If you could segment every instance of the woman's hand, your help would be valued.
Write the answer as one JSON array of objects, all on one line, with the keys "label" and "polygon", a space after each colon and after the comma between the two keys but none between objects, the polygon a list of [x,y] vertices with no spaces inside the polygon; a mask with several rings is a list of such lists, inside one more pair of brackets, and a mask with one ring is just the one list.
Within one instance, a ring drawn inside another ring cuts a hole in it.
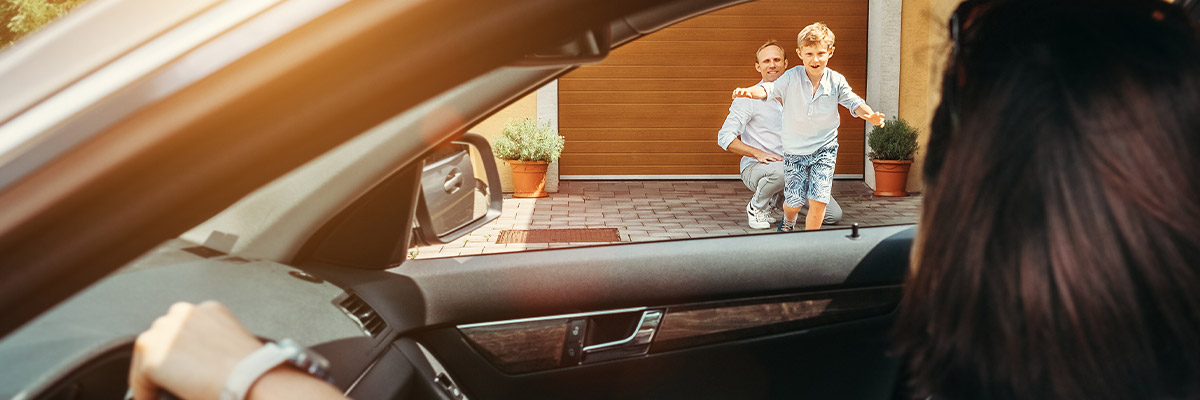
[{"label": "woman's hand", "polygon": [[135,399],[142,400],[156,399],[158,389],[164,389],[183,399],[218,399],[229,374],[240,361],[262,346],[261,342],[243,327],[223,305],[210,301],[195,305],[181,302],[171,306],[169,312],[155,321],[150,329],[139,335],[135,343],[129,382]]}]

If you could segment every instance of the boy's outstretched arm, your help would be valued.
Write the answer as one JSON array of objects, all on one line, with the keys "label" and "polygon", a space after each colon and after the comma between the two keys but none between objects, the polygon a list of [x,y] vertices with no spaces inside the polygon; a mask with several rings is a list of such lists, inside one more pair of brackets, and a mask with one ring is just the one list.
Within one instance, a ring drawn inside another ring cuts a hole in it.
[{"label": "boy's outstretched arm", "polygon": [[882,127],[884,126],[885,115],[880,112],[875,112],[870,106],[864,103],[857,107],[854,113],[859,117],[877,126]]},{"label": "boy's outstretched arm", "polygon": [[733,91],[732,98],[736,98],[741,97],[757,99],[765,99],[767,96],[766,90],[763,86],[756,85],[748,88],[737,88]]}]

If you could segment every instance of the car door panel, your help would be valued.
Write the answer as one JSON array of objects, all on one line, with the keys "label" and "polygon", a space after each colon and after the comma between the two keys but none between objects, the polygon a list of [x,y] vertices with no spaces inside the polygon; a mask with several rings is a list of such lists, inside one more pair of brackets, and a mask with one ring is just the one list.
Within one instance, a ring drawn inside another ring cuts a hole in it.
[{"label": "car door panel", "polygon": [[[888,355],[887,331],[893,319],[915,229],[909,225],[861,229],[856,237],[848,230],[632,244],[414,261],[388,271],[355,271],[324,267],[305,268],[359,294],[389,320],[389,324],[405,339],[423,344],[467,396],[478,398],[891,398],[900,364]],[[608,338],[587,338],[589,346],[631,333],[637,317],[647,311],[662,311],[662,320],[646,352],[603,361],[571,360],[566,353],[571,322],[608,323]],[[489,341],[478,336],[479,328],[504,327],[508,321],[529,329],[500,333]],[[497,353],[530,355],[513,369]],[[391,284],[366,275],[391,274]],[[428,382],[434,375],[423,373]]]},{"label": "car door panel", "polygon": [[830,289],[898,284],[904,275],[906,262],[911,238],[910,226],[890,226],[861,229],[858,238],[850,238],[850,230],[830,230],[791,235],[764,235],[627,244],[411,261],[389,271],[409,277],[423,291],[427,325],[473,323],[644,306],[681,304]]},{"label": "car door panel", "polygon": [[888,315],[821,328],[796,331],[688,349],[653,353],[643,357],[584,365],[535,373],[510,375],[499,371],[470,347],[454,329],[440,329],[417,335],[416,339],[428,345],[455,375],[467,394],[479,398],[575,398],[579,399],[644,398],[853,398],[857,399],[890,398],[898,366],[897,360],[886,356],[887,346],[886,335],[892,316]]}]

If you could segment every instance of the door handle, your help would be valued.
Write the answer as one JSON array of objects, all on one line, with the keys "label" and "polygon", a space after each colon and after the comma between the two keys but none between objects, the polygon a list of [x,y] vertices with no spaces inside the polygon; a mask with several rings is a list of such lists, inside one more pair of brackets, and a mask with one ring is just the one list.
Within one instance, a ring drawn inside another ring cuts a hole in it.
[{"label": "door handle", "polygon": [[586,346],[582,350],[584,363],[616,359],[642,355],[647,353],[652,340],[662,319],[662,312],[658,310],[646,310],[642,315],[635,329],[628,337],[618,340]]}]

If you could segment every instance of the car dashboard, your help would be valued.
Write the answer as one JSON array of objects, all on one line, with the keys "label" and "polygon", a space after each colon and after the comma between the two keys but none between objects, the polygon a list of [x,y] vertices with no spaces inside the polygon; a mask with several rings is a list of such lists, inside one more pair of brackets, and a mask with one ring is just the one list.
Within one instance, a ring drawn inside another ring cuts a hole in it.
[{"label": "car dashboard", "polygon": [[228,307],[247,328],[266,340],[291,339],[329,358],[335,385],[354,398],[437,398],[453,392],[454,385],[430,354],[410,339],[397,339],[397,333],[359,295],[303,271],[277,263],[232,256],[181,240],[173,240],[77,295],[0,341],[0,360],[21,360],[19,366],[0,374],[0,397],[61,399],[120,398],[125,392],[133,345],[136,336],[177,301],[200,302],[215,299]]}]

